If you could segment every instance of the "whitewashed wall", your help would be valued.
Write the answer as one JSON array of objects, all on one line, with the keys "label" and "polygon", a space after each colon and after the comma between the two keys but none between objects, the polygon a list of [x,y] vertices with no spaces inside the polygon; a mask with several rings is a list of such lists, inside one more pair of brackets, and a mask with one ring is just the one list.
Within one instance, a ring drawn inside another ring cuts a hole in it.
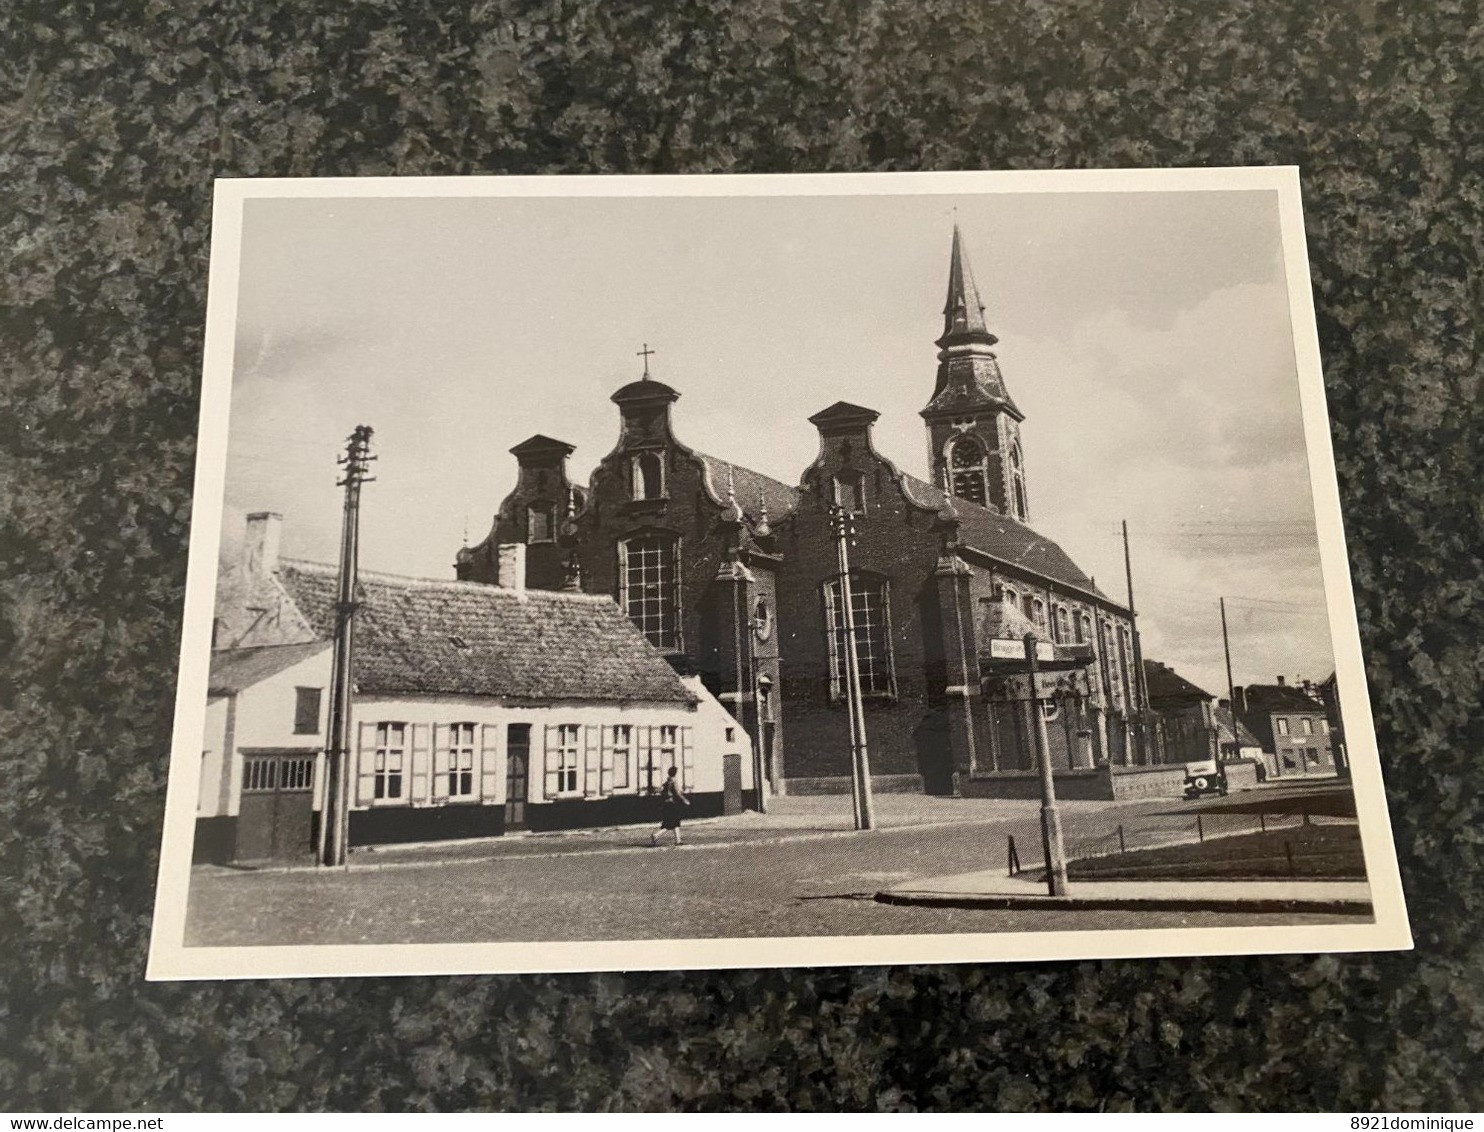
[{"label": "whitewashed wall", "polygon": [[[331,651],[327,649],[234,694],[208,702],[198,813],[202,816],[238,815],[240,809],[243,749],[301,749],[307,752],[322,750],[327,723]],[[319,715],[315,734],[295,732],[296,687],[321,688]],[[232,752],[224,758],[228,718],[232,718]],[[316,783],[323,782],[322,756],[316,768]]]},{"label": "whitewashed wall", "polygon": [[[360,697],[353,706],[356,756],[352,788],[355,809],[464,803],[503,804],[506,799],[508,725],[531,725],[527,801],[580,800],[645,792],[640,768],[643,750],[657,747],[660,727],[676,727],[676,764],[688,771],[686,789],[700,794],[723,790],[723,755],[733,753],[740,755],[744,789],[751,789],[752,768],[747,734],[719,702],[705,692],[699,705],[555,702],[533,706],[514,706],[474,696]],[[443,781],[448,772],[447,731],[455,723],[475,724],[474,796],[452,800]],[[377,727],[383,723],[403,723],[405,727],[401,798],[375,798]],[[548,753],[555,740],[554,730],[563,724],[579,727],[576,789],[557,788],[549,795]],[[625,775],[620,770],[610,731],[615,725],[632,728]]]}]

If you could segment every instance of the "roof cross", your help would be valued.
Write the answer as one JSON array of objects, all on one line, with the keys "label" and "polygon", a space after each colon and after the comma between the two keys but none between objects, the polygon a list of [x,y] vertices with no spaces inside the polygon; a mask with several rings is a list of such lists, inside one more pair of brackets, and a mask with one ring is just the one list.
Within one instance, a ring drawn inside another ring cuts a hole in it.
[{"label": "roof cross", "polygon": [[644,362],[643,379],[647,380],[650,379],[649,364],[649,357],[656,353],[648,347],[647,342],[644,342],[642,351],[636,352],[636,356],[643,356]]}]

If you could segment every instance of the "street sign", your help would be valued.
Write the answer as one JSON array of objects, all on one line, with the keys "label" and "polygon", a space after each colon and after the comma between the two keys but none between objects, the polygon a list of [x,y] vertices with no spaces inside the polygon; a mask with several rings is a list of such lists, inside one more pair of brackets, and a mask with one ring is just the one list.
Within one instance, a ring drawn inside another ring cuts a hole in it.
[{"label": "street sign", "polygon": [[[990,639],[989,657],[996,659],[1023,660],[1025,656],[1025,647],[1022,640]],[[1036,646],[1037,659],[1041,661],[1053,661],[1055,657],[1055,646],[1047,642],[1038,642]]]}]

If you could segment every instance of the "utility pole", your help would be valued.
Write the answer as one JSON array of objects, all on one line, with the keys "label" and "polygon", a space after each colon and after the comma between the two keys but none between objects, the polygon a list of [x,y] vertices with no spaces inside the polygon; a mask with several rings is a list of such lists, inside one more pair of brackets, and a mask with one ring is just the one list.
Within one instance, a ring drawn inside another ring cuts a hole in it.
[{"label": "utility pole", "polygon": [[1133,590],[1127,521],[1123,520],[1121,526],[1125,561],[1126,581],[1135,673],[1135,695],[1137,702],[1135,706],[1138,720],[1137,726],[1142,757],[1147,764],[1148,759],[1147,702],[1147,689],[1142,657],[1140,634],[1137,624]]},{"label": "utility pole", "polygon": [[357,607],[355,596],[358,567],[360,485],[374,480],[368,475],[369,463],[376,459],[369,451],[372,427],[358,424],[348,439],[345,454],[336,460],[343,472],[336,485],[345,487],[344,511],[333,651],[326,786],[321,817],[318,857],[321,865],[335,867],[345,863],[348,840],[353,637],[354,617]]},{"label": "utility pole", "polygon": [[[1226,669],[1228,684],[1229,709],[1232,721],[1233,741],[1233,757],[1239,756],[1241,749],[1236,697],[1232,669],[1231,657],[1224,596],[1219,599]],[[1218,760],[1221,755],[1218,750]]]},{"label": "utility pole", "polygon": [[1063,834],[1056,801],[1043,704],[1038,694],[1039,676],[1037,652],[1037,639],[1034,633],[1027,633],[1023,639],[1028,672],[1030,701],[1035,724],[1031,740],[1034,747],[1041,788],[1041,826],[1044,858],[1047,874],[1048,894],[1053,897],[1064,896],[1068,893],[1067,867]]},{"label": "utility pole", "polygon": [[874,829],[874,809],[870,777],[869,760],[858,663],[858,652],[849,559],[849,546],[854,540],[854,517],[848,509],[836,503],[831,509],[834,531],[836,537],[844,634],[844,662],[852,748],[852,781],[856,830]]}]

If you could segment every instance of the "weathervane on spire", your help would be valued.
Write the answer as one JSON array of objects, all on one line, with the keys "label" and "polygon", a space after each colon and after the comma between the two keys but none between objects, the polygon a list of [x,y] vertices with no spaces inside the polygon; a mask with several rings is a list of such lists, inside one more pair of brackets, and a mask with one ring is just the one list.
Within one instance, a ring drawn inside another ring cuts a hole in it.
[{"label": "weathervane on spire", "polygon": [[651,377],[649,369],[649,357],[656,353],[648,347],[647,342],[644,342],[642,351],[636,352],[636,356],[642,356],[644,360],[644,367],[642,377],[643,380],[649,380]]}]

